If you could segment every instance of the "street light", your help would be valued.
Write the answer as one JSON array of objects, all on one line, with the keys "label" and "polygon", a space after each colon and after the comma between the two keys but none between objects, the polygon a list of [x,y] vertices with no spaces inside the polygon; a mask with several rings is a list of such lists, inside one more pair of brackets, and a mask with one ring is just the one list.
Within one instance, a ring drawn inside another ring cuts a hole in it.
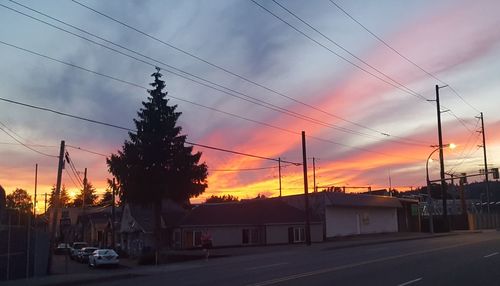
[{"label": "street light", "polygon": [[[428,168],[428,164],[431,159],[432,155],[437,151],[441,149],[439,146],[433,145],[430,147],[436,147],[430,154],[427,159],[426,162],[426,177],[427,189],[428,201],[427,203],[429,215],[429,225],[430,233],[434,233],[433,220],[433,216],[432,214],[433,210],[432,199],[430,189],[430,182]],[[456,145],[452,143],[448,144],[443,145],[443,148],[448,148],[452,149],[456,148]]]}]

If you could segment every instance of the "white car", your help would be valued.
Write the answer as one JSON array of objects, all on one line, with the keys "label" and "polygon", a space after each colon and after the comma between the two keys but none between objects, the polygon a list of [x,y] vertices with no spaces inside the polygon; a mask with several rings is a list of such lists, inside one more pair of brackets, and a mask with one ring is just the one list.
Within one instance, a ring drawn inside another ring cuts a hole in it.
[{"label": "white car", "polygon": [[110,249],[101,249],[94,251],[88,258],[88,260],[89,266],[96,267],[103,265],[118,265],[119,263],[119,257],[118,255],[114,250]]}]

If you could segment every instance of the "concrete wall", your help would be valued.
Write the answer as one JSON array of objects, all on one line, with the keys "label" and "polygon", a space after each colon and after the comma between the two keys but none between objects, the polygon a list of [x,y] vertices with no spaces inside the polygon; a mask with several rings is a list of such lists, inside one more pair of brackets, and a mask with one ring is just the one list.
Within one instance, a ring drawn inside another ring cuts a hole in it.
[{"label": "concrete wall", "polygon": [[397,216],[397,212],[396,208],[376,208],[372,207],[360,208],[351,208],[330,206],[326,208],[325,218],[326,216],[326,236],[329,237],[353,235],[362,234],[377,233],[398,232]]}]

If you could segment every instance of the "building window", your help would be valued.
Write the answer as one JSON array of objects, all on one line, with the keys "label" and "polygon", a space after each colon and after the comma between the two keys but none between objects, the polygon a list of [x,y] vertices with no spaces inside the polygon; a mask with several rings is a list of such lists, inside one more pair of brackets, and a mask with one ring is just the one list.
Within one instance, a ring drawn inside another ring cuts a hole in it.
[{"label": "building window", "polygon": [[193,245],[194,247],[198,247],[201,246],[201,238],[202,232],[200,231],[193,231]]},{"label": "building window", "polygon": [[174,243],[174,247],[176,248],[180,248],[181,246],[181,232],[178,230],[176,230],[173,235],[174,237],[173,239]]},{"label": "building window", "polygon": [[302,227],[294,227],[293,231],[294,235],[294,242],[296,243],[300,242],[304,242],[305,240],[305,229]]},{"label": "building window", "polygon": [[260,242],[260,233],[259,229],[255,228],[251,229],[242,229],[242,244],[259,244]]},{"label": "building window", "polygon": [[259,243],[259,233],[258,229],[252,229],[251,232],[251,243],[254,244],[255,244]]},{"label": "building window", "polygon": [[243,229],[242,232],[242,243],[245,244],[249,244],[249,229]]}]

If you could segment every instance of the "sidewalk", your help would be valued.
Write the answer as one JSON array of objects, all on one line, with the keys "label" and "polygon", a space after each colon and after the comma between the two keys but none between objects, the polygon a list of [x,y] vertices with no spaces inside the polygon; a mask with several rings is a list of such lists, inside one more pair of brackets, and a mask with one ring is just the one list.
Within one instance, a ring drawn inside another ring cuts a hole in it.
[{"label": "sidewalk", "polygon": [[[211,258],[216,259],[220,257],[231,257],[295,251],[308,251],[312,249],[316,251],[323,251],[346,248],[413,240],[438,238],[449,236],[479,233],[483,231],[454,231],[449,233],[440,233],[436,234],[422,233],[397,233],[379,234],[356,236],[336,238],[325,242],[315,243],[309,247],[305,247],[304,244],[261,246],[235,247],[227,248],[216,248],[211,250]],[[205,257],[202,250],[183,250],[169,252],[173,255],[191,256],[188,262],[167,264],[158,266],[139,266],[132,260],[124,259],[123,264],[128,267],[114,271],[90,271],[86,273],[76,273],[72,274],[47,276],[28,280],[16,280],[2,283],[2,285],[9,286],[30,285],[34,286],[57,285],[82,284],[96,282],[114,281],[158,273],[197,268],[205,265],[198,262]]]}]

